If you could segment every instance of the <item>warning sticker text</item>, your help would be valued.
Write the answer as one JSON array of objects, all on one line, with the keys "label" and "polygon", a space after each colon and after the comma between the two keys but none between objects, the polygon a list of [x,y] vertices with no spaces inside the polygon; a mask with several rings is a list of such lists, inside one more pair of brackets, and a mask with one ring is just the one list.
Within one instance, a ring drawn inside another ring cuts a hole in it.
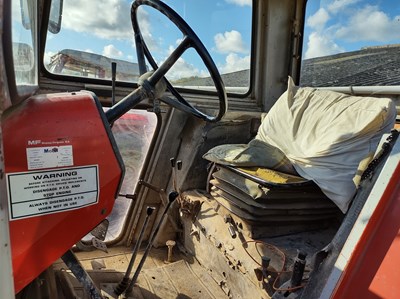
[{"label": "warning sticker text", "polygon": [[49,214],[79,208],[97,203],[99,191],[98,186],[98,165],[69,168],[45,171],[37,171],[7,174],[7,188],[10,210],[10,220],[25,218],[43,214]]}]

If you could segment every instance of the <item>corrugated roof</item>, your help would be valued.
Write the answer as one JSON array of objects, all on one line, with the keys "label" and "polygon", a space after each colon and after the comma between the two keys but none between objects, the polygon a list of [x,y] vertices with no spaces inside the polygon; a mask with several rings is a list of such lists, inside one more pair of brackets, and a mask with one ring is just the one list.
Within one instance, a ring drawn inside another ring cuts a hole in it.
[{"label": "corrugated roof", "polygon": [[130,76],[135,75],[139,76],[139,67],[137,63],[128,62],[123,60],[112,58],[107,57],[102,55],[81,51],[69,49],[65,49],[52,56],[52,61],[57,58],[60,54],[67,56],[81,63],[85,64],[89,64],[95,68],[99,68],[103,69],[107,71],[111,71],[111,63],[116,61],[117,65],[117,72],[120,73],[130,75]]}]

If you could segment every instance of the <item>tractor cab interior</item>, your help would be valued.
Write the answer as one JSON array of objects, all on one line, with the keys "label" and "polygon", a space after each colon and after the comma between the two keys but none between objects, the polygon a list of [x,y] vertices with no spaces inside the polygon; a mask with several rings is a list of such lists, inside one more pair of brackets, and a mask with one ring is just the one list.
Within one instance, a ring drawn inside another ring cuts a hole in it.
[{"label": "tractor cab interior", "polygon": [[0,297],[21,299],[60,298],[337,298],[341,276],[365,231],[376,211],[387,210],[385,204],[398,188],[395,182],[400,150],[399,131],[400,81],[397,66],[398,35],[382,41],[373,35],[354,41],[363,14],[375,15],[378,23],[397,26],[388,1],[376,1],[366,4],[355,1],[283,0],[229,0],[200,2],[145,0],[86,1],[68,0],[0,0],[3,33],[0,56],[1,128],[0,260],[5,269],[0,286]]}]

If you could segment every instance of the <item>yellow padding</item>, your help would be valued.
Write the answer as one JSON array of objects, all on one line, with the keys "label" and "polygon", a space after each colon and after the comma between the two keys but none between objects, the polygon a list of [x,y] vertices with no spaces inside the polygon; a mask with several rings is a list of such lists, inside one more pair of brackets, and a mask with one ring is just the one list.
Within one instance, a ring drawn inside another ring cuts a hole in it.
[{"label": "yellow padding", "polygon": [[308,180],[299,176],[296,176],[288,174],[265,168],[255,167],[248,167],[244,168],[236,168],[250,175],[257,177],[262,180],[273,183],[280,184],[300,183],[304,183],[308,181]]}]

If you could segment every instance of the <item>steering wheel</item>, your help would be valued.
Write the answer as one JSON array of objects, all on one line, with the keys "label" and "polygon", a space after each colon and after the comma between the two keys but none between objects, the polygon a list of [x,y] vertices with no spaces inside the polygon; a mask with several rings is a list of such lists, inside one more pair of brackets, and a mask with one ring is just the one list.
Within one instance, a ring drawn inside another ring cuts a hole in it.
[{"label": "steering wheel", "polygon": [[[194,115],[204,120],[211,122],[215,122],[220,120],[226,112],[227,108],[227,96],[225,90],[224,84],[217,68],[210,55],[205,47],[198,37],[190,27],[179,15],[163,2],[156,0],[137,0],[133,2],[131,9],[131,18],[133,29],[135,33],[135,40],[137,51],[140,73],[143,74],[147,71],[144,56],[145,55],[150,64],[155,71],[147,80],[146,84],[148,84],[154,88],[158,81],[164,79],[168,89],[173,95],[175,99],[168,97],[162,97],[160,100],[171,106]],[[210,116],[200,111],[184,99],[180,94],[164,76],[188,48],[194,48],[203,61],[210,74],[216,88],[219,101],[219,110],[217,116]],[[183,38],[178,46],[162,64],[159,68],[149,50],[144,40],[140,30],[137,18],[137,10],[140,5],[146,5],[152,7],[162,13],[174,23],[180,30],[183,34]]]}]

